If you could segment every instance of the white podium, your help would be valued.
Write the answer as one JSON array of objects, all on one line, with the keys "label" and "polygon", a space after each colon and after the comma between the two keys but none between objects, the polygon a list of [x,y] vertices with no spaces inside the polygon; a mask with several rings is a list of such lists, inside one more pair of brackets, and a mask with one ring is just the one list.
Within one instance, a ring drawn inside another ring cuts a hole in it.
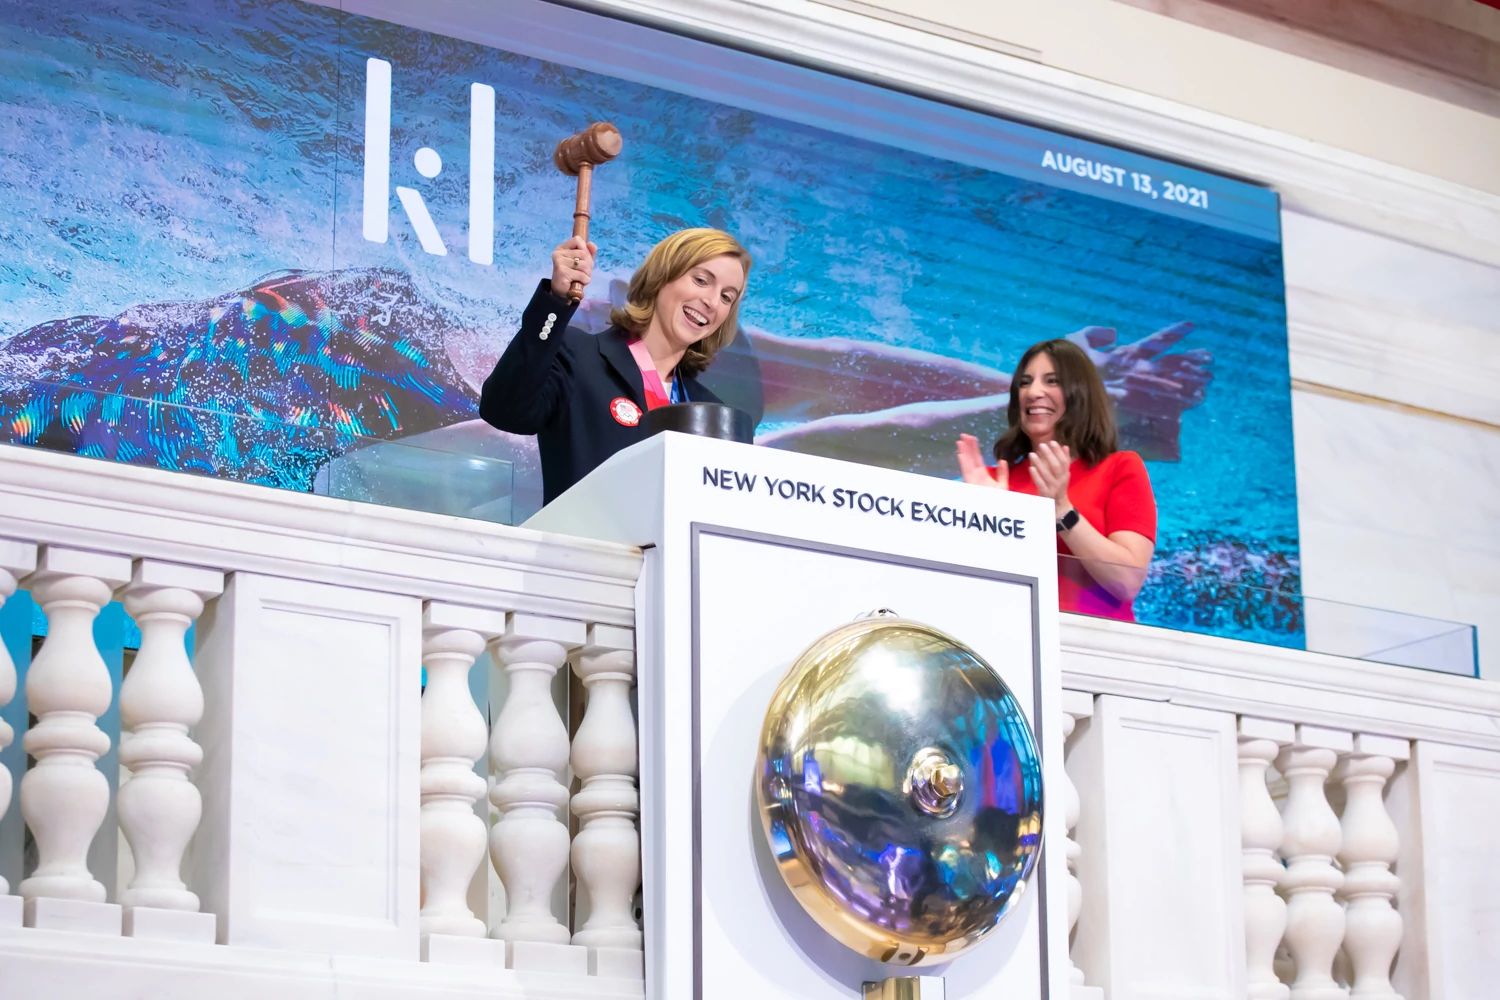
[{"label": "white podium", "polygon": [[[653,998],[843,1000],[859,997],[862,981],[917,974],[943,976],[948,1000],[1067,1000],[1067,918],[1055,534],[1050,501],[788,452],[665,433],[622,451],[527,522],[528,527],[639,545],[648,549],[636,599],[647,996]],[[795,658],[819,635],[878,607],[935,626],[975,649],[1004,679],[1027,713],[1042,750],[1045,790],[1043,855],[1024,896],[989,938],[946,964],[911,970],[860,957],[825,934],[802,910],[784,884],[764,844],[752,784],[759,732],[772,692]]]}]

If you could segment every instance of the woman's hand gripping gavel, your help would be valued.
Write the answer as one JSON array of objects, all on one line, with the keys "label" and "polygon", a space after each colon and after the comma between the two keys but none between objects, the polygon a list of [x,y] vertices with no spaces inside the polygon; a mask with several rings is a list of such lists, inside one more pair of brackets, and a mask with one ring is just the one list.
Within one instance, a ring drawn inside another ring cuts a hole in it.
[{"label": "woman's hand gripping gavel", "polygon": [[558,298],[568,298],[575,302],[581,301],[583,290],[590,282],[597,249],[596,245],[579,236],[572,236],[554,249],[551,256],[552,262],[551,290]]}]

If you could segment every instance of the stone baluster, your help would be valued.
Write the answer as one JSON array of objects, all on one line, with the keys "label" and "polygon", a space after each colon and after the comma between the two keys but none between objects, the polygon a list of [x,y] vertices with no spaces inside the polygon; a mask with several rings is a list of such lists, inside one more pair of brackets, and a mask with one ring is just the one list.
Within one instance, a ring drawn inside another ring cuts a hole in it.
[{"label": "stone baluster", "polygon": [[1348,993],[1332,977],[1332,967],[1344,937],[1345,915],[1334,894],[1343,885],[1343,876],[1333,863],[1342,842],[1339,820],[1328,802],[1324,787],[1340,753],[1348,751],[1353,743],[1348,733],[1297,725],[1294,743],[1281,751],[1276,764],[1289,783],[1283,814],[1284,834],[1281,848],[1287,864],[1281,883],[1287,899],[1286,943],[1297,969],[1291,989],[1292,1000],[1342,1000]]},{"label": "stone baluster", "polygon": [[[0,607],[17,591],[19,578],[34,570],[36,562],[36,550],[34,545],[0,538]],[[0,710],[10,703],[17,689],[17,675],[15,666],[4,643],[0,641]],[[9,808],[13,789],[12,777],[8,769],[0,763],[0,818],[4,817]],[[0,717],[0,752],[9,746],[15,737],[11,726]],[[6,879],[0,875],[0,898],[9,893],[10,888]]]},{"label": "stone baluster", "polygon": [[552,681],[570,651],[586,639],[583,623],[517,613],[511,615],[504,634],[492,641],[492,650],[507,679],[509,689],[494,728],[490,749],[492,765],[499,777],[490,795],[501,816],[490,834],[490,855],[506,891],[507,913],[497,932],[507,942],[569,943],[570,932],[552,911],[552,896],[568,864],[570,836],[560,812],[568,803],[568,789],[562,780],[569,756],[568,731],[552,697]]},{"label": "stone baluster", "polygon": [[1404,740],[1359,734],[1354,737],[1352,751],[1340,761],[1332,776],[1343,784],[1347,796],[1342,817],[1342,845],[1338,855],[1344,870],[1344,882],[1340,895],[1347,903],[1344,951],[1352,968],[1352,995],[1366,1000],[1402,1000],[1391,984],[1390,972],[1402,939],[1403,921],[1393,904],[1401,883],[1391,868],[1399,850],[1399,833],[1384,804],[1383,791],[1399,760],[1409,760],[1411,746]]},{"label": "stone baluster", "polygon": [[37,845],[39,860],[36,871],[19,886],[35,921],[35,903],[46,898],[103,903],[107,890],[87,869],[87,852],[108,810],[109,784],[95,762],[110,749],[110,740],[95,722],[111,705],[113,686],[110,672],[96,646],[92,632],[93,622],[116,588],[131,578],[131,562],[125,557],[54,547],[44,549],[36,572],[27,578],[34,600],[45,610],[49,632],[27,674],[26,693],[30,710],[37,720],[24,737],[24,747],[36,761],[21,781],[21,811]]},{"label": "stone baluster", "polygon": [[429,601],[424,611],[424,661],[428,681],[422,697],[421,834],[421,928],[424,936],[435,934],[483,938],[487,928],[468,906],[468,888],[486,853],[486,822],[475,811],[475,804],[486,792],[486,780],[474,771],[474,763],[485,751],[488,736],[486,722],[471,694],[468,677],[478,655],[483,651],[486,636],[504,633],[505,614]]},{"label": "stone baluster", "polygon": [[582,784],[571,804],[581,826],[572,846],[572,868],[590,907],[586,921],[573,936],[572,943],[596,948],[641,949],[643,935],[634,918],[633,898],[640,881],[640,845],[637,824],[639,813],[637,738],[630,697],[635,677],[633,631],[608,625],[590,625],[586,642],[574,668],[587,693],[585,713],[573,741],[571,763]]},{"label": "stone baluster", "polygon": [[[1073,835],[1081,816],[1081,800],[1076,786],[1065,767],[1061,792],[1066,826],[1065,851],[1067,863],[1068,924],[1070,939],[1077,924],[1082,910],[1083,886],[1077,875],[1077,870],[1082,848]],[[1065,749],[1079,721],[1093,715],[1093,696],[1087,692],[1063,690],[1062,736]],[[1102,1000],[1103,992],[1099,987],[1085,986],[1086,975],[1074,962],[1070,951],[1069,959],[1070,1000]]]},{"label": "stone baluster", "polygon": [[1289,988],[1278,979],[1273,962],[1287,925],[1286,903],[1276,892],[1284,871],[1277,855],[1283,839],[1283,821],[1267,786],[1267,770],[1283,746],[1293,743],[1296,734],[1294,725],[1241,716],[1238,723],[1238,745],[1247,981],[1248,1000],[1285,1000]]},{"label": "stone baluster", "polygon": [[222,572],[143,559],[136,563],[131,581],[123,590],[124,607],[140,628],[141,646],[120,690],[121,729],[120,761],[131,773],[118,792],[117,809],[120,826],[130,846],[135,872],[120,901],[126,906],[197,912],[200,898],[181,879],[182,859],[202,817],[202,797],[191,776],[204,754],[188,732],[202,719],[204,697],[185,648],[185,634],[203,611],[204,601],[223,592]]}]

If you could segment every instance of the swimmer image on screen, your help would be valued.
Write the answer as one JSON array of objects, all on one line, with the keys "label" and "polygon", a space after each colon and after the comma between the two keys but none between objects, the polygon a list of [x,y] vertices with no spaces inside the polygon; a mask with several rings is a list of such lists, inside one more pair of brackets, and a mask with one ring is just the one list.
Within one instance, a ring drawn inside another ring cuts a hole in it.
[{"label": "swimmer image on screen", "polygon": [[[338,470],[418,454],[448,464],[441,486],[369,497],[383,503],[453,504],[456,512],[523,522],[549,495],[539,433],[499,430],[480,413],[486,382],[518,333],[571,223],[575,183],[552,159],[559,140],[595,120],[613,123],[629,146],[593,176],[587,290],[567,321],[568,339],[606,335],[653,247],[684,229],[727,232],[749,256],[732,338],[701,371],[675,365],[662,379],[756,416],[755,443],[954,479],[954,440],[967,433],[987,447],[1004,425],[1015,366],[1032,343],[1065,338],[1089,354],[1114,410],[1121,449],[1141,456],[1158,509],[1157,537],[1147,579],[1131,606],[1137,620],[1297,646],[1303,630],[1295,483],[1289,462],[1244,477],[1235,455],[1284,453],[1292,436],[1278,196],[1267,188],[1184,165],[549,3],[484,10],[456,37],[415,9],[405,25],[311,3],[219,7],[135,0],[79,11],[25,0],[0,9],[14,69],[0,83],[6,106],[27,108],[0,191],[11,207],[11,253],[0,259],[0,440],[295,490],[322,490]],[[80,67],[108,85],[83,88],[58,67]],[[297,38],[299,58],[289,61],[275,39]]]}]

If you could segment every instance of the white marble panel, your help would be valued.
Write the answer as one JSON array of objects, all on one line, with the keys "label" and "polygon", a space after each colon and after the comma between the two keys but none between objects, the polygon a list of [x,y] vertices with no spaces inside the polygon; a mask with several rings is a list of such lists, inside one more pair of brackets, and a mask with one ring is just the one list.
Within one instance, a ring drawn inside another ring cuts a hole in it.
[{"label": "white marble panel", "polygon": [[197,666],[207,702],[202,726],[204,818],[188,864],[206,907],[220,915],[220,937],[225,943],[418,959],[418,796],[421,601],[407,597],[238,573],[201,622]]},{"label": "white marble panel", "polygon": [[1482,675],[1500,675],[1500,544],[1500,431],[1396,408],[1298,391],[1293,397],[1304,586],[1309,599],[1309,645],[1339,651],[1362,644],[1360,639],[1322,631],[1317,598],[1479,626],[1479,664]]},{"label": "white marble panel", "polygon": [[1365,231],[1290,212],[1283,213],[1291,374],[1299,380],[1494,424],[1500,423],[1500,397],[1493,389],[1500,377],[1500,267],[1454,257]]},{"label": "white marble panel", "polygon": [[1397,903],[1405,922],[1405,939],[1396,963],[1394,984],[1407,1000],[1492,997],[1500,970],[1500,910],[1494,903],[1500,896],[1500,867],[1495,864],[1495,828],[1500,825],[1500,753],[1419,741],[1413,749],[1412,760],[1399,786],[1392,789],[1392,814],[1403,832],[1402,851],[1396,866],[1403,883]]},{"label": "white marble panel", "polygon": [[1283,215],[1284,266],[1288,288],[1305,288],[1369,305],[1381,305],[1424,318],[1434,324],[1456,324],[1495,331],[1500,309],[1500,268],[1414,245],[1401,240],[1287,210]]},{"label": "white marble panel", "polygon": [[[1454,571],[1453,614],[1456,620],[1475,624],[1478,630],[1475,643],[1481,676],[1491,679],[1500,678],[1500,586],[1492,582],[1480,583],[1478,577],[1466,578],[1461,568]],[[1471,558],[1476,562],[1484,561],[1486,570],[1500,565],[1500,554],[1472,553]],[[1460,558],[1455,560],[1460,566],[1465,560]]]},{"label": "white marble panel", "polygon": [[1087,886],[1072,955],[1089,983],[1101,985],[1114,1000],[1242,1000],[1245,990],[1240,828],[1237,777],[1236,718],[1230,714],[1104,694],[1096,700],[1094,717],[1079,735],[1067,760],[1085,804],[1074,836],[1082,847],[1077,876]]},{"label": "white marble panel", "polygon": [[[1443,617],[1451,607],[1451,595],[1440,557],[1428,538],[1396,533],[1388,528],[1362,526],[1304,516],[1301,520],[1301,548],[1304,576],[1304,592],[1308,600],[1310,619],[1317,616],[1319,602],[1330,602],[1358,607]],[[1332,641],[1315,633],[1309,636],[1309,647],[1317,651],[1339,652],[1360,642]]]}]

